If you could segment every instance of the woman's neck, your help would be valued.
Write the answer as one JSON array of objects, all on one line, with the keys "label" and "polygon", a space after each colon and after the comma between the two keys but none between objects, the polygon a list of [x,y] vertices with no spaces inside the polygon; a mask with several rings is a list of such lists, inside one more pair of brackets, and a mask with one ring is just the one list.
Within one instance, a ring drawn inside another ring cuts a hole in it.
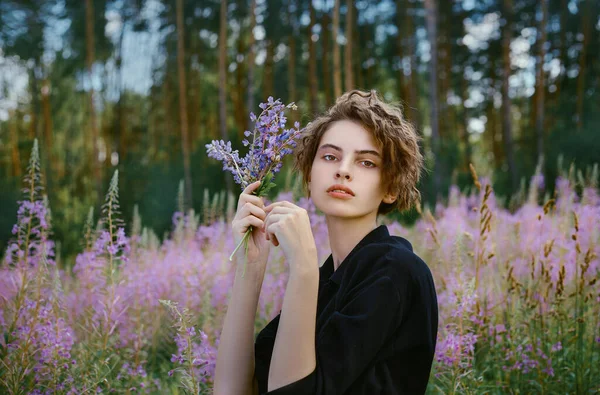
[{"label": "woman's neck", "polygon": [[332,252],[334,268],[334,272],[354,248],[364,237],[377,227],[376,217],[370,216],[348,219],[337,217],[326,217],[330,247]]}]

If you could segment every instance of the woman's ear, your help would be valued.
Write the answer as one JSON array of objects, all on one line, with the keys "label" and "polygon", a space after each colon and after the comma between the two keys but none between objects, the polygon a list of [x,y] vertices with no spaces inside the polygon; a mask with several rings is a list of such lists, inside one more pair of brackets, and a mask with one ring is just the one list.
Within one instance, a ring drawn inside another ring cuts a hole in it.
[{"label": "woman's ear", "polygon": [[395,195],[391,194],[386,194],[385,196],[384,194],[383,202],[387,204],[391,204],[395,202],[397,197]]}]

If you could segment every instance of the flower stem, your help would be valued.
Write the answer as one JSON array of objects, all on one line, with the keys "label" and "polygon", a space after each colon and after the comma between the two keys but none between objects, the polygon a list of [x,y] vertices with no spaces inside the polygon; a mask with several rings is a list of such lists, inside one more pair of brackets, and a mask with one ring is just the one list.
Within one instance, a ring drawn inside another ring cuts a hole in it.
[{"label": "flower stem", "polygon": [[[233,257],[237,251],[245,241],[246,246],[247,245],[247,241],[254,227],[250,226],[244,235],[244,236],[241,241],[240,241],[231,255],[230,254],[229,260],[232,261],[233,259]],[[242,278],[245,272],[245,261],[244,263],[244,271],[242,275]]]}]

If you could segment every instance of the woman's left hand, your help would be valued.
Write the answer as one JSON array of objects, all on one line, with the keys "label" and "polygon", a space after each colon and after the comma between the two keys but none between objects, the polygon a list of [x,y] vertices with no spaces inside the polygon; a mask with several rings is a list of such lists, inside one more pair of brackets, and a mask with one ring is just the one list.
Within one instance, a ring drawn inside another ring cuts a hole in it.
[{"label": "woman's left hand", "polygon": [[[287,201],[281,201],[270,204],[265,209],[266,215],[265,222],[266,238],[272,242],[274,246],[281,246],[284,254],[290,264],[290,271],[301,268],[295,267],[293,265],[312,265],[313,263],[318,270],[317,251],[308,214],[306,210]],[[302,267],[301,269],[307,269],[307,267]]]}]

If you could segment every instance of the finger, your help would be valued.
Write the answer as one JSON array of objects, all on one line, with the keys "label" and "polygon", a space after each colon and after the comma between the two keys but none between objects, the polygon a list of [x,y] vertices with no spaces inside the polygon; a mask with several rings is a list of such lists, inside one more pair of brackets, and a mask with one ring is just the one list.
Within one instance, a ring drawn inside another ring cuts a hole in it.
[{"label": "finger", "polygon": [[278,221],[284,214],[285,213],[271,212],[269,213],[267,213],[266,216],[264,220],[265,224],[265,226],[268,226]]},{"label": "finger", "polygon": [[[278,246],[279,244],[278,240],[275,233],[274,232],[270,232],[267,230],[266,230],[265,231],[265,235],[266,239],[271,241],[274,246]],[[270,227],[266,227],[266,229],[267,229]]]},{"label": "finger", "polygon": [[245,194],[250,194],[256,189],[257,189],[261,182],[260,180],[252,183],[247,186],[246,187],[243,191],[242,193]]},{"label": "finger", "polygon": [[254,228],[261,229],[264,227],[264,222],[260,219],[256,217],[252,216],[247,216],[240,221],[241,226],[242,224],[242,229],[244,233],[247,231],[250,226],[253,226]]},{"label": "finger", "polygon": [[274,213],[276,214],[270,213],[266,218],[264,221],[265,225],[265,231],[267,240],[270,240],[271,238],[275,238],[275,233],[276,229],[274,229],[273,225],[277,223],[280,219],[282,215],[280,214]]},{"label": "finger", "polygon": [[263,210],[268,214],[266,215],[271,214],[277,213],[281,214],[284,213],[289,212],[289,209],[285,207],[277,206],[273,207],[271,207],[271,208],[267,210],[266,206]]},{"label": "finger", "polygon": [[242,216],[253,215],[263,220],[265,219],[267,215],[263,209],[250,202],[246,202],[242,208],[241,213]]},{"label": "finger", "polygon": [[268,206],[265,207],[265,211],[269,211],[276,207],[282,207],[293,208],[298,207],[295,205],[287,201],[279,201],[268,205]]},{"label": "finger", "polygon": [[262,197],[260,197],[253,195],[245,194],[241,194],[238,203],[238,209],[244,205],[245,203],[249,202],[260,208],[264,208],[264,201]]}]

